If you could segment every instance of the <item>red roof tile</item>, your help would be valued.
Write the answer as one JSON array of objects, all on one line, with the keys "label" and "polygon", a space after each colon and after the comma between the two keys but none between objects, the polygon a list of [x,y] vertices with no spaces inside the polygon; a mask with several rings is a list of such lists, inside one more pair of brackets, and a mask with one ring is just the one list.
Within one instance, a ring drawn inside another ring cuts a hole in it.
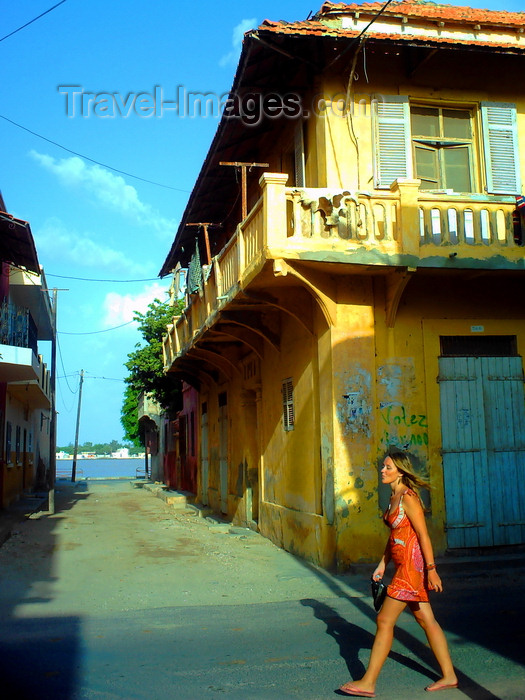
[{"label": "red roof tile", "polygon": [[[442,21],[455,26],[464,25],[470,33],[473,24],[481,24],[483,30],[493,27],[497,31],[505,27],[512,31],[519,27],[525,28],[525,12],[504,12],[446,5],[439,5],[422,0],[418,2],[406,2],[400,0],[390,4],[382,14],[382,18],[393,17],[403,17],[432,22]],[[310,20],[291,22],[265,20],[259,29],[278,34],[310,36],[333,36],[353,38],[360,35],[360,31],[342,27],[333,23],[335,18],[342,15],[350,15],[356,12],[373,17],[383,6],[383,2],[355,4],[325,2],[319,13]],[[471,39],[461,39],[461,37],[426,36],[415,34],[395,34],[375,32],[373,23],[367,33],[368,38],[396,41],[423,41],[441,44],[483,46],[521,51],[525,51],[525,42],[520,44],[501,41],[491,41]]]},{"label": "red roof tile", "polygon": [[[467,6],[455,6],[447,4],[438,4],[422,0],[418,2],[407,2],[400,0],[389,5],[382,14],[386,16],[403,16],[415,18],[466,23],[478,23],[488,25],[525,26],[525,13],[490,10],[471,8]],[[379,11],[383,7],[384,2],[354,4],[325,2],[321,7],[320,16],[324,16],[335,13],[344,14],[357,11],[363,13],[367,12],[374,13]]]}]

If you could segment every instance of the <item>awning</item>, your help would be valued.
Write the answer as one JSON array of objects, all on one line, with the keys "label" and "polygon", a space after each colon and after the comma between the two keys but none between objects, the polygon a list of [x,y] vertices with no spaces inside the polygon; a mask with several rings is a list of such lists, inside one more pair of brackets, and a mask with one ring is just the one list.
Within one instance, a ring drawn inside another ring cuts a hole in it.
[{"label": "awning", "polygon": [[0,260],[18,267],[22,267],[37,274],[40,274],[40,268],[33,238],[29,223],[25,221],[18,219],[7,213],[0,211]]}]

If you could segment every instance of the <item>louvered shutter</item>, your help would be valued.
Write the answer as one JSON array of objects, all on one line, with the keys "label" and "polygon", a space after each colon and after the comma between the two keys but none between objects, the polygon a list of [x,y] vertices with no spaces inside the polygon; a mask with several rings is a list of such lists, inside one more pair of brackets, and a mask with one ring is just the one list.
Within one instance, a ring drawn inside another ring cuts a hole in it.
[{"label": "louvered shutter", "polygon": [[487,192],[493,194],[520,194],[521,190],[519,166],[519,155],[517,139],[517,118],[516,105],[507,103],[498,103],[482,102],[481,106],[487,185]]},{"label": "louvered shutter", "polygon": [[412,163],[410,129],[410,114],[408,97],[385,95],[382,99],[373,102],[374,154],[374,183],[376,188],[387,189],[398,178],[412,178]]},{"label": "louvered shutter", "polygon": [[282,382],[282,394],[283,416],[283,426],[285,431],[290,431],[294,429],[295,416],[293,390],[293,382],[290,377]]}]

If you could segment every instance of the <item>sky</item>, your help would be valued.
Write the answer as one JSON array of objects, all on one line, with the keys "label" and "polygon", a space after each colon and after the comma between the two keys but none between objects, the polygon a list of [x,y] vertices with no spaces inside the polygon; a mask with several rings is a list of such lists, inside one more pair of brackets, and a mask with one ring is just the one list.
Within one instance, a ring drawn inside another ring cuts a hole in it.
[{"label": "sky", "polygon": [[[202,0],[197,4],[167,0],[67,0],[21,30],[15,31],[56,5],[59,0],[0,0],[0,61],[3,69],[0,93],[0,140],[2,147],[0,186],[9,213],[30,222],[39,258],[50,289],[57,288],[57,446],[74,443],[81,369],[83,373],[79,442],[100,443],[124,439],[120,419],[127,355],[143,340],[133,319],[134,311],[145,312],[153,299],[166,300],[170,279],[158,277],[197,176],[218,125],[218,115],[193,116],[169,107],[180,95],[196,92],[224,95],[232,85],[244,32],[259,25],[265,19],[299,21],[320,10],[322,0],[229,0],[225,2]],[[472,0],[471,7],[523,12],[523,0]],[[50,343],[41,343],[45,359],[50,366]]]}]

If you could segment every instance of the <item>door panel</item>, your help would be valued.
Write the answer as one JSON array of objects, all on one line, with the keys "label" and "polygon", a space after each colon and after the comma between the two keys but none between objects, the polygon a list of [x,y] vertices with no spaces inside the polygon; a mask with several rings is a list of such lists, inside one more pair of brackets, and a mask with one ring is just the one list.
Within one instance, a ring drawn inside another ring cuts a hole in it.
[{"label": "door panel", "polygon": [[524,488],[525,468],[525,411],[522,361],[520,357],[512,357],[504,358],[480,358],[483,370],[486,413],[487,450],[490,473],[490,483],[492,510],[494,524],[493,528],[494,544],[499,545],[517,544],[525,541],[525,495]]},{"label": "door panel", "polygon": [[516,544],[525,542],[525,465],[525,407],[522,360],[518,357],[445,357],[439,359],[443,460],[448,544],[450,548]]},{"label": "door panel", "polygon": [[483,425],[484,417],[482,387],[476,365],[476,358],[451,358],[439,359],[444,482],[447,517],[447,528],[448,544],[450,548],[488,546],[491,542],[491,514],[487,490],[488,472],[485,437]]}]

